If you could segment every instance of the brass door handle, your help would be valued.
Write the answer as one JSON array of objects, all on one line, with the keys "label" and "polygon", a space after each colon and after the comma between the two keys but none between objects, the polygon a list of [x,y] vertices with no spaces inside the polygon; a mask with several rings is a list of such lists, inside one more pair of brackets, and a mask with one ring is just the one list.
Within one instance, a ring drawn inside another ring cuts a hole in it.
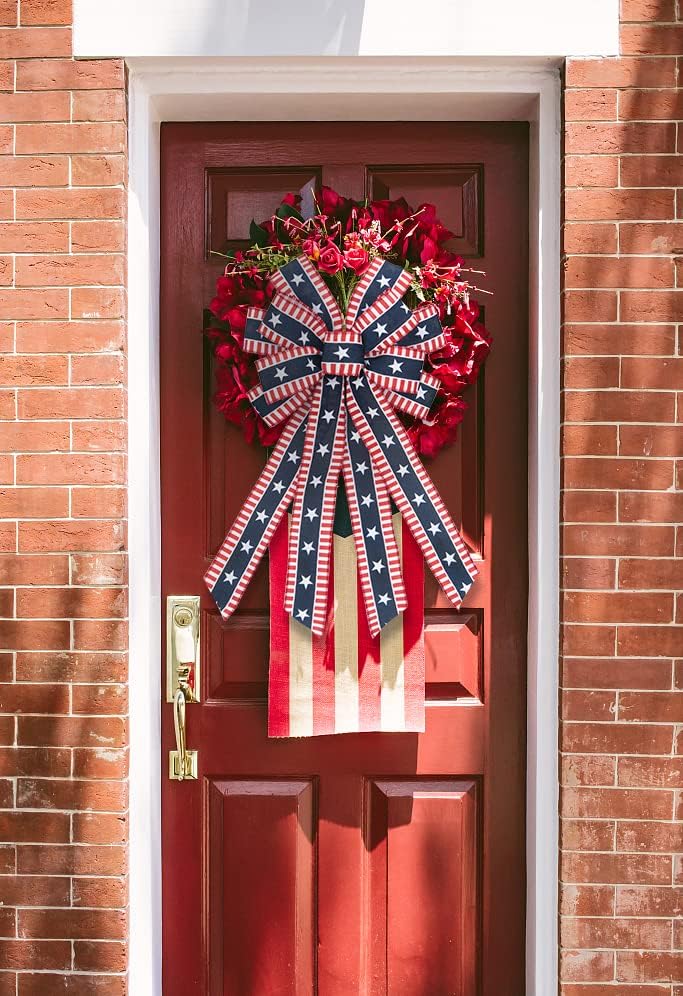
[{"label": "brass door handle", "polygon": [[177,689],[174,697],[173,706],[176,749],[169,752],[169,779],[181,781],[197,779],[197,765],[198,755],[196,750],[187,750],[186,741],[186,728],[185,724],[186,710],[186,695],[182,686]]},{"label": "brass door handle", "polygon": [[197,779],[198,763],[198,751],[187,749],[186,732],[186,707],[188,703],[197,703],[199,699],[199,598],[195,596],[170,596],[167,600],[167,701],[172,702],[176,749],[169,752],[169,779],[181,781]]}]

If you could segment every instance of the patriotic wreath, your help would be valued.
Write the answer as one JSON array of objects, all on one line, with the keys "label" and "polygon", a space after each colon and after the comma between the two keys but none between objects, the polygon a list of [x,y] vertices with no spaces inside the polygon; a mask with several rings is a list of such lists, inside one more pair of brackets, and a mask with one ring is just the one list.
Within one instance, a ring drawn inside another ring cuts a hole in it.
[{"label": "patriotic wreath", "polygon": [[394,502],[442,588],[457,607],[472,585],[477,569],[445,505],[421,463],[417,453],[433,453],[452,440],[466,405],[459,394],[475,377],[490,347],[459,258],[443,248],[450,234],[426,203],[414,212],[404,200],[357,203],[324,187],[312,210],[302,212],[303,198],[288,194],[270,221],[251,227],[255,246],[229,260],[211,308],[210,334],[215,340],[220,380],[216,403],[227,417],[274,450],[206,574],[206,582],[224,618],[231,616],[290,506],[292,510],[284,609],[299,623],[321,636],[325,625],[333,530],[339,496],[345,494],[369,627],[373,637],[407,608],[407,596],[391,517]]},{"label": "patriotic wreath", "polygon": [[287,194],[271,219],[251,225],[252,248],[229,255],[225,271],[217,280],[216,294],[205,313],[205,333],[213,343],[216,382],[215,405],[228,421],[240,427],[247,441],[270,447],[278,440],[283,426],[268,426],[250,402],[248,394],[259,382],[253,355],[243,349],[248,308],[266,308],[274,292],[270,277],[277,268],[303,254],[309,258],[341,306],[345,308],[357,283],[375,257],[379,256],[403,266],[413,278],[405,299],[412,308],[433,301],[447,338],[444,347],[426,357],[425,368],[439,383],[430,413],[422,418],[407,418],[406,423],[411,440],[421,456],[432,457],[456,439],[458,427],[468,406],[462,395],[467,386],[474,384],[490,349],[491,338],[479,318],[479,305],[472,295],[474,288],[465,276],[479,272],[465,269],[463,259],[443,247],[453,234],[437,219],[435,205],[423,204],[414,210],[404,199],[357,202],[323,186],[304,218],[301,194]]}]

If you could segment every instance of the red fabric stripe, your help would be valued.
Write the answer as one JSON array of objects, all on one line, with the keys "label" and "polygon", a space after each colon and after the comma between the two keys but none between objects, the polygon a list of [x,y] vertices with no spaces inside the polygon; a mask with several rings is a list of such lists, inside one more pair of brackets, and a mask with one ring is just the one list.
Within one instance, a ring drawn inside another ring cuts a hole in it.
[{"label": "red fabric stripe", "polygon": [[270,612],[270,649],[268,711],[268,736],[273,737],[285,737],[289,735],[289,668],[290,664],[289,641],[289,617],[284,608],[284,593],[287,565],[288,539],[288,522],[286,517],[278,528],[270,544],[269,563],[270,590],[269,594]]},{"label": "red fabric stripe", "polygon": [[402,533],[403,573],[407,590],[408,604],[403,616],[405,720],[406,729],[412,731],[424,731],[425,693],[424,609],[424,567],[422,554],[405,521],[402,521]]},{"label": "red fabric stripe", "polygon": [[335,732],[335,654],[334,631],[334,556],[330,557],[329,582],[325,628],[321,636],[312,635],[313,704],[313,735],[331,734]]},{"label": "red fabric stripe", "polygon": [[362,589],[359,578],[357,585],[358,614],[358,671],[359,693],[359,731],[378,731],[381,726],[381,701],[380,697],[381,679],[380,656],[380,636],[373,638],[369,629]]}]

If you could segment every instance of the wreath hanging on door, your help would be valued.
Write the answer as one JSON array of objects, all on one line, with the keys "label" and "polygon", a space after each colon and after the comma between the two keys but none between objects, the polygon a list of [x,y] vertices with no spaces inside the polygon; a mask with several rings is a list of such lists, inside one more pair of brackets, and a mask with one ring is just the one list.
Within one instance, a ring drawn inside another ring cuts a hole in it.
[{"label": "wreath hanging on door", "polygon": [[[239,426],[248,441],[275,448],[204,579],[225,619],[233,613],[268,546],[271,550],[271,657],[269,731],[273,736],[369,729],[421,730],[424,723],[424,658],[422,629],[406,643],[410,611],[422,617],[422,572],[405,568],[418,546],[447,596],[457,607],[472,585],[477,568],[418,456],[432,456],[454,441],[467,406],[461,392],[476,380],[491,340],[481,321],[464,261],[444,246],[452,235],[438,219],[433,204],[412,208],[404,199],[357,202],[324,187],[304,212],[301,195],[287,194],[271,219],[251,226],[252,247],[230,255],[209,308],[205,332],[212,342],[218,383],[214,401],[227,420]],[[364,722],[357,709],[347,716],[335,701],[315,710],[315,677],[296,687],[303,661],[316,658],[308,643],[322,640],[317,656],[330,671],[329,648],[347,660],[350,650],[333,633],[353,629],[356,683],[365,660],[378,662],[378,697],[390,695],[382,683],[389,636],[402,627],[392,651],[391,689],[403,686],[403,705]],[[350,626],[342,614],[355,598],[355,576],[365,619]],[[342,558],[333,539],[334,532],[351,533],[353,544]],[[353,592],[340,599],[339,572],[354,574]],[[278,540],[278,526],[286,526],[289,507],[293,509],[285,541]],[[287,666],[274,666],[287,642]],[[370,634],[361,653],[362,627]]]}]

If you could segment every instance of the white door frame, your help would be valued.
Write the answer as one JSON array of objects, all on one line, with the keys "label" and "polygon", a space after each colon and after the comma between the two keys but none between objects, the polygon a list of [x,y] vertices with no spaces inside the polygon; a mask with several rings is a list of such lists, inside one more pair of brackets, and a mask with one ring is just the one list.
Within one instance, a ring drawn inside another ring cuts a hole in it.
[{"label": "white door frame", "polygon": [[377,59],[356,57],[345,59],[130,59],[130,146],[128,268],[129,309],[130,709],[130,986],[131,996],[161,996],[160,646],[159,312],[159,124],[166,120],[527,120],[531,123],[530,180],[529,543],[527,837],[527,996],[547,996],[557,989],[558,793],[559,473],[560,387],[560,81],[556,60]]}]

